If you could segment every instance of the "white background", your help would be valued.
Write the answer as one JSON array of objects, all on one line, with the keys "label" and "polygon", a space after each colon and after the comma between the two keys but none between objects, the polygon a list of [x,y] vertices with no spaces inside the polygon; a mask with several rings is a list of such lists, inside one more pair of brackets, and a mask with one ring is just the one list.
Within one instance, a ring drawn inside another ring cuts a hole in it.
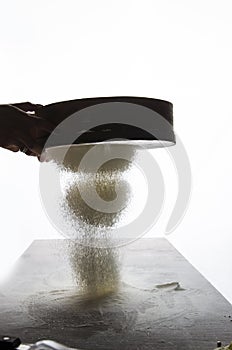
[{"label": "white background", "polygon": [[[45,104],[62,100],[86,97],[124,95],[145,96],[170,100],[174,105],[175,129],[184,143],[191,162],[193,179],[192,200],[184,219],[169,239],[180,252],[232,302],[232,239],[231,206],[232,189],[231,134],[232,49],[231,44],[232,23],[231,18],[231,0],[145,0],[141,1],[133,0],[91,0],[10,0],[1,2],[0,15],[0,103],[28,101]],[[47,220],[40,203],[38,183],[39,162],[22,155],[0,149],[0,220],[0,280],[4,280],[14,262],[35,238],[55,238],[60,236]],[[174,199],[176,179],[167,162],[165,178],[169,190],[167,206],[160,223],[149,235],[162,234]]]}]

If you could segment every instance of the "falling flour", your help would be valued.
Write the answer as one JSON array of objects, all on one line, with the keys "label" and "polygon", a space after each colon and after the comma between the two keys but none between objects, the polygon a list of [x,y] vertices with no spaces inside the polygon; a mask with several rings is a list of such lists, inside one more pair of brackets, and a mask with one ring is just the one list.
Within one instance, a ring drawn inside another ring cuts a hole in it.
[{"label": "falling flour", "polygon": [[[62,198],[61,209],[64,219],[68,224],[69,236],[73,237],[69,241],[68,250],[69,260],[72,268],[73,276],[81,292],[90,298],[94,298],[114,292],[118,289],[120,278],[120,271],[118,250],[114,246],[114,228],[118,223],[125,210],[130,199],[130,187],[128,183],[124,178],[124,173],[130,166],[130,161],[122,159],[114,159],[107,162],[94,173],[86,169],[81,172],[77,171],[81,158],[90,148],[83,149],[78,153],[78,147],[71,147],[64,161],[59,165],[62,172],[71,174],[68,185]],[[59,154],[63,150],[59,148],[57,154],[54,148],[51,157],[57,161]],[[106,211],[98,206],[99,197],[101,203],[111,210]],[[131,147],[126,150],[132,160],[134,151]],[[105,146],[101,147],[100,152],[110,152],[109,148]],[[83,199],[83,194],[87,196],[88,200]]]}]

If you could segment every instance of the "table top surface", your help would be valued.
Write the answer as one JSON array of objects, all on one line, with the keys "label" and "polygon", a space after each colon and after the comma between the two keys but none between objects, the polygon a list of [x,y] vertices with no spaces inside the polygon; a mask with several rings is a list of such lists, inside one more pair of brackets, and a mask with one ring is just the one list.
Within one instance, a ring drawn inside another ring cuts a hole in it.
[{"label": "table top surface", "polygon": [[18,261],[12,274],[7,282],[0,287],[0,333],[19,336],[24,343],[31,343],[41,339],[51,339],[77,348],[89,350],[98,349],[104,350],[165,349],[191,349],[198,350],[214,349],[218,340],[225,344],[232,342],[232,307],[214,287],[165,239],[157,238],[155,239],[142,239],[122,249],[120,253],[121,281],[117,292],[91,301],[86,299],[80,291],[73,279],[71,269],[66,254],[68,241],[64,240],[45,240],[35,241],[22,256]]}]

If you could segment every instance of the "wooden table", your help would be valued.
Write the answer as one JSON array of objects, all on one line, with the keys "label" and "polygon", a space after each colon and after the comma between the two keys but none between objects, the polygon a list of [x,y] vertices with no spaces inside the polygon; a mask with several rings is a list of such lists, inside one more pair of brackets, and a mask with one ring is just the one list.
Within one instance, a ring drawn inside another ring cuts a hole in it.
[{"label": "wooden table", "polygon": [[0,289],[0,333],[18,336],[26,343],[34,342],[40,339],[52,339],[71,346],[89,350],[99,349],[103,350],[178,349],[190,349],[199,350],[214,349],[218,339],[225,345],[232,340],[232,307],[210,283],[184,259],[166,239],[141,239],[122,250],[121,287],[116,294],[100,299],[94,302],[86,302],[80,297],[78,288],[73,281],[71,271],[65,252],[67,241],[63,240],[45,240],[35,241],[22,256],[17,263],[14,271],[7,282]]}]

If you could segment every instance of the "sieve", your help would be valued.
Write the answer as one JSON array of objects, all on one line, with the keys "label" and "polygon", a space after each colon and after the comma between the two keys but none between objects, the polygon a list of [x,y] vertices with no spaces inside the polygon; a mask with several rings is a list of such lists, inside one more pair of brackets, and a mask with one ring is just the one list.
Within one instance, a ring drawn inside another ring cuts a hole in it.
[{"label": "sieve", "polygon": [[[175,144],[175,135],[173,129],[173,104],[164,100],[142,97],[114,96],[116,97],[108,97],[86,98],[53,103],[42,107],[38,111],[38,116],[51,121],[54,125],[58,125],[71,116],[75,114],[75,118],[66,133],[61,134],[57,137],[49,139],[46,147],[54,147],[58,146],[69,145],[70,141],[67,134],[75,130],[76,137],[71,144],[92,144],[111,141],[123,144],[130,143],[141,145],[147,148],[163,147],[170,146]],[[137,117],[139,126],[134,122]],[[147,117],[145,122],[144,118],[146,113]],[[94,120],[95,127],[92,126]]]}]

